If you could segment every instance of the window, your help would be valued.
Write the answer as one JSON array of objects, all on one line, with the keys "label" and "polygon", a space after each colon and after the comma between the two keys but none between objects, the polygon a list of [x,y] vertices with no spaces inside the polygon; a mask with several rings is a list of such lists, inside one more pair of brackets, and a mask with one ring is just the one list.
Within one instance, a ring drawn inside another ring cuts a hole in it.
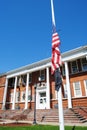
[{"label": "window", "polygon": [[82,70],[85,71],[87,70],[87,62],[86,58],[82,58],[81,60],[82,66]]},{"label": "window", "polygon": [[41,70],[40,73],[40,75],[41,81],[45,80],[45,70]]},{"label": "window", "polygon": [[82,95],[81,89],[80,82],[74,82],[74,96],[77,97],[81,97]]},{"label": "window", "polygon": [[31,99],[31,90],[29,90],[28,93],[28,101],[32,100]]},{"label": "window", "polygon": [[20,100],[20,92],[16,92],[16,102],[19,102]]},{"label": "window", "polygon": [[[20,100],[20,92],[16,92],[15,102],[21,101]],[[10,101],[12,104],[13,100],[14,93],[13,91],[10,95]]]},{"label": "window", "polygon": [[17,85],[20,86],[25,86],[26,84],[26,75],[21,75],[23,76],[19,76],[18,79]]},{"label": "window", "polygon": [[46,92],[42,92],[44,93],[40,93],[40,97],[46,97]]},{"label": "window", "polygon": [[64,98],[67,98],[67,86],[68,85],[64,84]]},{"label": "window", "polygon": [[24,102],[25,100],[25,91],[22,91],[21,94],[21,101]]},{"label": "window", "polygon": [[[21,94],[21,101],[24,102],[25,102],[26,96],[26,91],[22,91]],[[28,93],[28,101],[32,100],[31,99],[31,90],[29,90]]]},{"label": "window", "polygon": [[42,92],[41,94],[40,92],[40,104],[42,104],[46,103],[46,92]]},{"label": "window", "polygon": [[87,80],[84,80],[85,89],[86,95],[87,97]]},{"label": "window", "polygon": [[74,73],[78,72],[78,70],[77,61],[72,61],[71,64],[71,69],[72,73]]}]

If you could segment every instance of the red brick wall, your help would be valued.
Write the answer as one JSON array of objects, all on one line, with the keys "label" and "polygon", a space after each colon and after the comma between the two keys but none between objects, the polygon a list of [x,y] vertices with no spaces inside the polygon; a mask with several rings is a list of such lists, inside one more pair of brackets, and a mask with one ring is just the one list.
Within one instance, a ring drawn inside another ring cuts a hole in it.
[{"label": "red brick wall", "polygon": [[72,99],[72,103],[73,107],[77,107],[78,106],[83,107],[87,107],[87,97],[84,97],[80,98],[74,98]]},{"label": "red brick wall", "polygon": [[[79,82],[81,83],[82,95],[84,97],[78,98],[74,98],[72,99],[72,103],[73,107],[80,105],[81,106],[87,106],[86,103],[87,105],[87,97],[84,96],[86,96],[85,93],[84,80],[87,79],[87,73],[84,72],[83,74],[81,71],[81,73],[70,75],[70,83],[71,93],[72,97],[74,97],[74,93],[73,82],[81,81]],[[54,108],[55,104],[57,104],[57,100],[55,100],[55,87],[54,78],[51,74],[50,72],[50,91],[51,97],[52,98],[51,101],[50,105],[51,103],[51,108]],[[39,82],[38,79],[40,73],[38,70],[37,72],[33,72],[32,75],[32,83],[29,84],[31,85],[29,85],[31,89],[31,94],[34,98],[34,84],[38,82]],[[3,95],[4,91],[5,79],[6,79],[4,75],[3,77],[0,77],[0,110],[2,107]],[[13,90],[13,88],[8,88],[7,101],[10,101],[10,97],[9,99],[10,94]],[[67,99],[63,99],[63,107],[66,108],[68,107],[68,104]],[[33,99],[31,103],[28,103],[28,108],[34,108],[34,101]],[[24,109],[25,105],[25,102],[21,103],[20,104],[20,108],[23,109]],[[26,89],[25,87],[21,86],[20,89],[20,93]],[[66,83],[66,79],[64,76],[63,78],[63,82],[64,84]],[[12,105],[11,104],[7,106],[11,107],[9,108],[11,108]],[[19,91],[18,89],[17,87],[17,91]],[[46,70],[45,73],[46,75]],[[45,81],[46,83],[46,78]],[[63,94],[64,96],[64,93]],[[21,98],[21,95],[20,96]]]},{"label": "red brick wall", "polygon": [[6,77],[5,76],[1,76],[0,79],[0,109],[2,109],[2,105],[3,99],[4,89]]},{"label": "red brick wall", "polygon": [[1,76],[0,79],[0,87],[3,86],[5,86],[6,76]]}]

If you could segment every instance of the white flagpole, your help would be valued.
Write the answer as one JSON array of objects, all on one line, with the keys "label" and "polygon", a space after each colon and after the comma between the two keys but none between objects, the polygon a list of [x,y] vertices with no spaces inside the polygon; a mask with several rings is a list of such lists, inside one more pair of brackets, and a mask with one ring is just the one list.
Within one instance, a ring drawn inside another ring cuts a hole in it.
[{"label": "white flagpole", "polygon": [[62,98],[62,94],[61,87],[62,87],[61,85],[58,92],[57,90],[58,94],[58,103],[59,115],[59,122],[60,130],[64,130],[64,118],[63,111]]},{"label": "white flagpole", "polygon": [[54,9],[53,4],[53,0],[51,0],[51,5],[52,17],[52,22],[56,27],[55,20]]},{"label": "white flagpole", "polygon": [[[57,90],[58,96],[58,103],[59,117],[59,124],[60,130],[64,130],[64,118],[63,111],[62,98],[62,91],[61,90],[62,86],[61,85],[58,91]],[[54,8],[53,5],[53,0],[51,0],[51,4],[52,16],[52,21],[54,25],[55,26],[56,26],[55,23]]]}]

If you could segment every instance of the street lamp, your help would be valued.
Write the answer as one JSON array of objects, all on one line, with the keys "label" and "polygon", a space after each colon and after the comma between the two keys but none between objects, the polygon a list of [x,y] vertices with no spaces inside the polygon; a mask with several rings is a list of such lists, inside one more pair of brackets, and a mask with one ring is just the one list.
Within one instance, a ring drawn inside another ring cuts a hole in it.
[{"label": "street lamp", "polygon": [[34,117],[33,124],[37,124],[36,121],[36,92],[37,84],[35,84],[34,87],[34,103],[35,101],[34,106]]}]

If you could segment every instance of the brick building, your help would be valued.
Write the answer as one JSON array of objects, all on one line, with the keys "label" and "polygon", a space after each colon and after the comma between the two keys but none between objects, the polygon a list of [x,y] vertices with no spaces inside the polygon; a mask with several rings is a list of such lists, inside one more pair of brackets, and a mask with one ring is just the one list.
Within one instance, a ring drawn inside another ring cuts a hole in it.
[{"label": "brick building", "polygon": [[[58,101],[57,100],[57,93],[55,90],[55,85],[54,78],[51,74],[51,58],[48,58],[23,67],[13,70],[10,71],[0,75],[0,109],[13,109],[11,110],[18,109],[33,109],[34,107],[34,102],[35,88],[35,84],[36,86],[36,108],[39,109],[48,109],[55,108]],[[62,54],[62,58],[63,64],[61,68],[62,78],[63,80],[62,91],[63,107],[66,108],[70,108],[78,106],[82,106],[87,107],[87,45],[86,45],[66,52]]]}]

